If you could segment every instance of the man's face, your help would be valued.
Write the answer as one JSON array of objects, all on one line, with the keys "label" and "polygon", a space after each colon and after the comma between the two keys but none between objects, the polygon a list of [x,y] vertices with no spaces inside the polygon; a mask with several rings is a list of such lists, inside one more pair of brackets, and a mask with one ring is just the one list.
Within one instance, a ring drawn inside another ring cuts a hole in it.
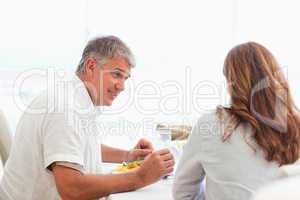
[{"label": "man's face", "polygon": [[104,65],[95,68],[94,75],[92,80],[92,84],[95,91],[91,91],[94,93],[92,99],[95,106],[108,106],[112,105],[113,100],[125,89],[124,86],[125,82],[130,76],[130,68],[128,64],[125,59],[121,58],[116,58],[108,60]]}]

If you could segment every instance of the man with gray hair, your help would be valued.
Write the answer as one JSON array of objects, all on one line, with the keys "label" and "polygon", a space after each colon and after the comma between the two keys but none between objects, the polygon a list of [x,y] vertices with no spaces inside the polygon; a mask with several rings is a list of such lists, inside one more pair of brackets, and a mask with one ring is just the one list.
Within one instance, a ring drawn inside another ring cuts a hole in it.
[{"label": "man with gray hair", "polygon": [[[134,61],[131,51],[119,38],[112,36],[94,38],[87,45],[84,50],[74,78],[70,83],[67,91],[63,100],[56,95],[45,92],[35,98],[25,111],[18,124],[14,142],[9,158],[6,164],[3,177],[0,186],[0,200],[55,200],[59,199],[70,200],[78,200],[99,199],[113,193],[135,190],[155,182],[172,171],[174,166],[174,158],[167,148],[155,152],[150,142],[144,139],[139,140],[136,146],[130,151],[114,148],[101,144],[101,138],[96,128],[97,106],[110,106],[115,98],[124,90],[124,83],[130,76],[130,72],[134,65]],[[140,168],[128,173],[112,175],[102,175],[101,168],[101,162],[114,162],[133,161],[139,158],[145,158]],[[31,111],[41,110],[43,107],[43,111],[39,113]]]}]

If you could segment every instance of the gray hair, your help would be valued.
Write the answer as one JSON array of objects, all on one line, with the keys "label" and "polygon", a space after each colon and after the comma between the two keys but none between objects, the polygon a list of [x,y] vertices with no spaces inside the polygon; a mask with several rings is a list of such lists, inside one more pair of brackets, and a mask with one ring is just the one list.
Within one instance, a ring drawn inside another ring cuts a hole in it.
[{"label": "gray hair", "polygon": [[117,37],[115,36],[106,36],[104,37],[98,37],[93,39],[88,42],[82,54],[82,57],[78,66],[76,70],[76,74],[79,75],[85,72],[85,61],[90,57],[94,58],[101,65],[102,65],[106,63],[108,59],[118,58],[122,58],[126,60],[129,65],[132,69],[135,65],[134,57],[130,49],[126,45],[126,44]]}]

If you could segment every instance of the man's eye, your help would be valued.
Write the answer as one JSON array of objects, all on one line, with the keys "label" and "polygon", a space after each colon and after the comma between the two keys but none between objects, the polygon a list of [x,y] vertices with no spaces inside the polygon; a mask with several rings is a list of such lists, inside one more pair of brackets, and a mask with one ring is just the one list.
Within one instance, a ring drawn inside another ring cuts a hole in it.
[{"label": "man's eye", "polygon": [[112,73],[113,77],[118,78],[122,78],[122,74],[121,73],[117,71],[113,71]]}]

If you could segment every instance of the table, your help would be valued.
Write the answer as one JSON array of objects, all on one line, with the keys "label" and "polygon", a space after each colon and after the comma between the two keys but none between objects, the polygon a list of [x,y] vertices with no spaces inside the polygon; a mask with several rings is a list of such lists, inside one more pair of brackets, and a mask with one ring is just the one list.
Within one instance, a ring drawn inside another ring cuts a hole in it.
[{"label": "table", "polygon": [[[159,181],[155,183],[142,188],[135,191],[120,193],[113,194],[109,196],[111,200],[173,200],[172,195],[172,186],[174,178],[174,174],[172,174],[166,179],[162,179]],[[104,174],[109,174],[114,167],[120,164],[112,163],[103,163],[102,165],[102,169]]]},{"label": "table", "polygon": [[[110,195],[110,199],[115,200],[173,200],[172,195],[172,186],[174,178],[174,174],[165,179],[163,179],[153,184],[140,189],[135,191],[120,193],[118,193]],[[175,141],[177,142],[173,142],[173,146],[169,146],[169,148],[174,156],[176,161],[176,163],[178,163],[183,145],[185,141]],[[113,168],[118,164],[107,163],[103,163],[103,172],[106,173],[110,173]],[[164,144],[162,142],[154,141],[153,144],[156,148],[154,149],[158,149],[165,148]],[[174,172],[176,168],[177,167],[175,167]]]},{"label": "table", "polygon": [[153,184],[132,192],[117,193],[109,196],[113,200],[172,200],[172,188],[173,178],[171,177],[167,179],[163,179]]}]

